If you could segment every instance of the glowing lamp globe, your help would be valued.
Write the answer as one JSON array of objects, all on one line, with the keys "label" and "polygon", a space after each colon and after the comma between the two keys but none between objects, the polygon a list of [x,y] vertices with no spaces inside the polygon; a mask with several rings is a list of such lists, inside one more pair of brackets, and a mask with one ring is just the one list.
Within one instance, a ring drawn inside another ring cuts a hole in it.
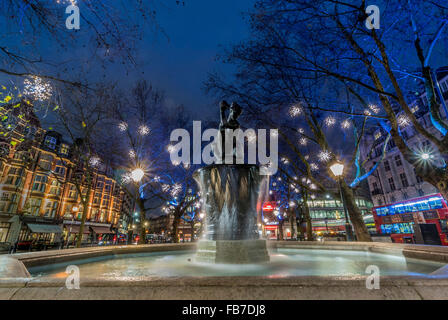
[{"label": "glowing lamp globe", "polygon": [[342,163],[338,162],[337,162],[330,166],[330,169],[334,176],[338,177],[342,176],[344,168],[344,165]]},{"label": "glowing lamp globe", "polygon": [[424,160],[428,160],[430,157],[431,156],[427,153],[423,153],[421,156],[422,159]]},{"label": "glowing lamp globe", "polygon": [[135,168],[131,173],[131,177],[134,182],[140,182],[144,175],[144,171],[140,168]]}]

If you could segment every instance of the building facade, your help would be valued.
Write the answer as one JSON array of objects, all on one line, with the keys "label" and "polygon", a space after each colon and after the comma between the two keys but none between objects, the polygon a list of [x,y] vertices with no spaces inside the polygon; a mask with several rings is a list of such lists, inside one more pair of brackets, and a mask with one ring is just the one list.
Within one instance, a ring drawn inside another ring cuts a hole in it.
[{"label": "building facade", "polygon": [[[368,178],[368,183],[372,199],[375,206],[378,206],[423,196],[433,194],[438,192],[437,188],[426,182],[416,174],[414,168],[403,157],[392,139],[389,140],[386,146],[384,159],[382,159],[384,144],[386,143],[387,133],[384,129],[377,127],[367,132],[364,138],[361,151],[361,157],[365,163],[364,168],[367,172],[378,162],[380,162],[379,166]],[[402,136],[406,141],[410,148],[416,151],[416,157],[419,154],[428,154],[433,165],[439,166],[443,166],[443,159],[429,140],[418,134],[411,125],[401,126]],[[428,108],[429,103],[425,93],[421,93],[409,106],[421,125],[434,135],[440,137],[440,132],[432,125]],[[441,92],[446,102],[448,101],[448,75],[441,75],[438,80]],[[442,105],[440,112],[443,119],[447,120],[447,112]]]},{"label": "building facade", "polygon": [[[107,235],[112,235],[118,233],[119,221],[132,210],[124,192],[112,177],[110,168],[99,165],[92,174],[90,194],[87,194],[88,188],[83,168],[74,159],[71,153],[72,147],[59,133],[52,131],[47,132],[41,128],[39,120],[33,112],[33,106],[28,102],[22,101],[15,105],[3,106],[0,115],[2,120],[2,129],[0,141],[0,242],[39,241],[48,244],[74,241],[80,227],[83,209],[80,197],[90,199],[85,226],[84,242],[95,242]],[[13,219],[16,215],[21,219]]]},{"label": "building facade", "polygon": [[[340,199],[335,199],[328,195],[324,196],[322,195],[308,200],[308,204],[312,225],[313,232],[317,235],[336,235],[345,233],[345,215],[343,205]],[[269,239],[280,239],[279,233],[283,231],[283,239],[291,239],[294,233],[300,233],[298,229],[301,228],[303,234],[306,234],[306,222],[299,207],[296,211],[296,218],[293,223],[293,227],[287,215],[282,209],[272,209],[273,214],[263,214],[264,219],[261,224],[262,234]],[[369,198],[362,195],[355,195],[355,201],[363,216],[364,221],[370,233],[376,233],[372,210],[373,204]],[[275,202],[271,202],[275,207]]]}]

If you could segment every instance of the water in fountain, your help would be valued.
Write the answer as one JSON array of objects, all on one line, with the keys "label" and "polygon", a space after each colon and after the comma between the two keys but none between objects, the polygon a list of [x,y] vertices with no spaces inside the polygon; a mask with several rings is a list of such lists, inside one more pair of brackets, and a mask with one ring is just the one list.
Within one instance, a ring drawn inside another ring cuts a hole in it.
[{"label": "water in fountain", "polygon": [[198,170],[194,176],[200,187],[201,195],[206,215],[206,225],[204,233],[204,239],[198,242],[197,260],[201,261],[225,263],[248,263],[269,261],[265,240],[259,239],[257,206],[259,208],[259,199],[260,189],[266,180],[259,173],[259,167],[255,165],[236,165],[218,164],[204,167]]}]

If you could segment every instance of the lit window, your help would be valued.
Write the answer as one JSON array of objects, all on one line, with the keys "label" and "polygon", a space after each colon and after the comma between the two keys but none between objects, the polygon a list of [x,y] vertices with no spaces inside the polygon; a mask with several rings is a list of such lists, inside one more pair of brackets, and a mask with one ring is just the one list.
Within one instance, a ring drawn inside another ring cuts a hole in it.
[{"label": "lit window", "polygon": [[376,132],[374,136],[376,141],[377,140],[381,137],[381,132]]},{"label": "lit window", "polygon": [[60,148],[60,153],[66,155],[68,155],[69,150],[69,146],[66,144],[62,144]]}]

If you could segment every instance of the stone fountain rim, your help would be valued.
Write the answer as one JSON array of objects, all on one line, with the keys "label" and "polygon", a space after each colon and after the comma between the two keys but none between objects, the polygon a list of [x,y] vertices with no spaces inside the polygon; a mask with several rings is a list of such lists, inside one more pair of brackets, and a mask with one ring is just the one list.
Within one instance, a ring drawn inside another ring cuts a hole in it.
[{"label": "stone fountain rim", "polygon": [[[95,257],[125,254],[157,252],[195,250],[197,243],[184,243],[174,244],[170,243],[168,244],[132,245],[119,246],[93,247],[74,249],[57,250],[22,253],[0,256],[0,279],[5,278],[13,279],[26,278],[31,278],[27,268],[55,263],[64,262]],[[307,242],[285,241],[268,241],[268,248],[272,250],[278,248],[307,249],[340,250],[369,251],[369,252],[403,256],[407,258],[424,260],[433,262],[444,263],[445,267],[439,268],[444,270],[443,274],[448,275],[448,247],[438,246],[373,242],[357,242],[327,241],[323,242],[319,241]],[[231,278],[240,278],[238,277],[228,277]]]},{"label": "stone fountain rim", "polygon": [[[367,275],[349,276],[301,276],[278,278],[269,278],[258,276],[218,277],[148,277],[100,278],[82,277],[80,290],[66,290],[65,279],[31,278],[26,267],[48,263],[62,257],[71,260],[104,255],[146,252],[190,250],[195,248],[195,243],[185,243],[183,244],[164,244],[99,247],[24,253],[0,256],[0,299],[34,299],[47,300],[70,299],[82,300],[93,299],[119,299],[123,300],[136,299],[159,299],[170,300],[174,299],[199,300],[207,299],[224,300],[239,300],[280,299],[284,300],[317,299],[448,299],[448,264],[441,268],[431,277],[381,276],[381,290],[366,290]],[[270,241],[268,244],[271,249],[280,248],[300,248],[334,250],[353,250],[402,255],[412,258],[448,263],[448,247],[384,243],[375,242],[369,243],[319,242]],[[8,264],[6,269],[2,263],[7,260]]]}]

